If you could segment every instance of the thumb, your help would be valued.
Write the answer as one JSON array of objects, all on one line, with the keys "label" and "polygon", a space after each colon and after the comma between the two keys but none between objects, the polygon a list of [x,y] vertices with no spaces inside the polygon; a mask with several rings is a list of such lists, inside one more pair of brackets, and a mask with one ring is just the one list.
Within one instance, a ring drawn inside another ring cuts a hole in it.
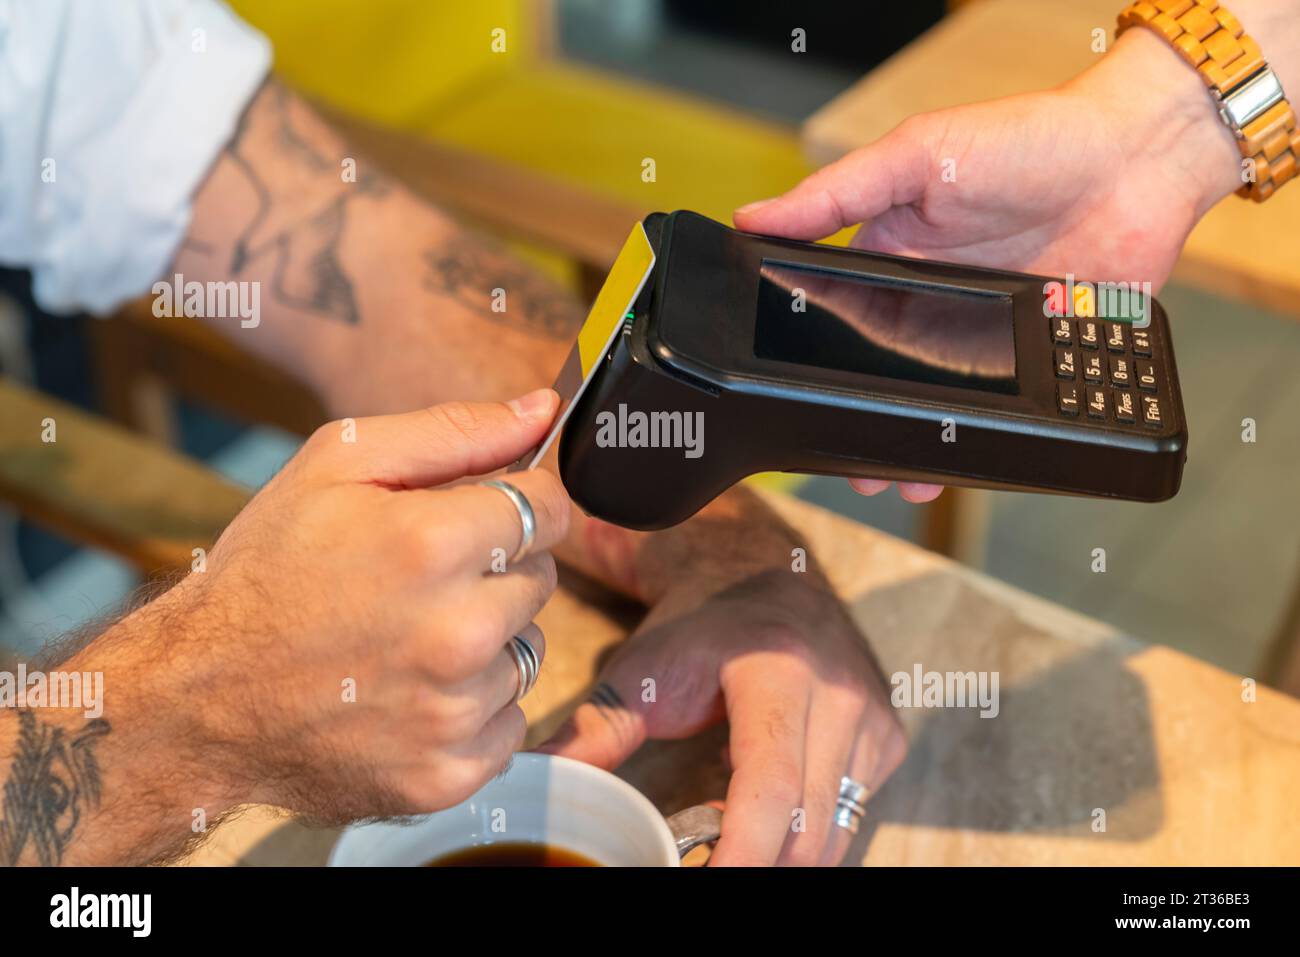
[{"label": "thumb", "polygon": [[596,685],[589,696],[551,738],[535,750],[540,752],[572,758],[611,771],[622,763],[646,740],[646,724],[635,689],[617,689],[609,676]]},{"label": "thumb", "polygon": [[734,212],[735,227],[744,231],[803,240],[816,240],[829,236],[843,228],[864,222],[895,206],[908,204],[922,198],[929,175],[929,158],[923,139],[916,131],[916,125],[905,122],[878,141],[855,151],[812,174],[783,195],[747,205]]},{"label": "thumb", "polygon": [[353,443],[342,447],[362,454],[352,456],[355,479],[400,488],[430,487],[473,475],[486,474],[512,463],[540,443],[555,416],[559,399],[552,389],[541,389],[507,402],[450,402],[407,413],[357,419]]}]

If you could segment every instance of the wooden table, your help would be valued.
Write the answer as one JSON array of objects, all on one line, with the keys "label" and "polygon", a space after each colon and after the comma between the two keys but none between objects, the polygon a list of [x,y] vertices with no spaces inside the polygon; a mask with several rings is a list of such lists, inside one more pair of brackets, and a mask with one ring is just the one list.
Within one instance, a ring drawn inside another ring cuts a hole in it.
[{"label": "wooden table", "polygon": [[[768,494],[773,505],[802,532],[868,634],[887,674],[910,669],[1000,672],[1000,714],[989,720],[967,710],[902,711],[912,747],[904,766],[870,804],[868,822],[848,858],[868,864],[1058,864],[1227,865],[1300,863],[1300,818],[1293,810],[1300,789],[1300,701],[1261,687],[1254,702],[1243,701],[1243,679],[1168,649],[1145,645],[1106,626],[1011,588],[886,534],[793,499]],[[615,605],[583,583],[567,580],[538,619],[549,638],[548,657],[536,690],[525,701],[533,743],[544,738],[587,691],[599,656],[635,623],[627,606]],[[323,864],[337,832],[307,829],[273,809],[254,808],[219,827],[189,861],[194,864]],[[689,741],[645,746],[620,772],[649,795],[665,813],[724,793],[726,776],[718,761],[722,730]],[[1105,810],[1105,832],[1093,831],[1095,809]]]},{"label": "wooden table", "polygon": [[[1053,87],[1086,69],[1101,55],[1092,50],[1092,31],[1101,27],[1112,40],[1118,0],[984,0],[966,4],[815,114],[803,126],[805,149],[821,165],[882,136],[909,115],[981,100]],[[1292,186],[1260,206],[1231,197],[1214,208],[1194,230],[1175,269],[1174,278],[1185,284],[1300,318],[1300,212],[1300,190]]]}]

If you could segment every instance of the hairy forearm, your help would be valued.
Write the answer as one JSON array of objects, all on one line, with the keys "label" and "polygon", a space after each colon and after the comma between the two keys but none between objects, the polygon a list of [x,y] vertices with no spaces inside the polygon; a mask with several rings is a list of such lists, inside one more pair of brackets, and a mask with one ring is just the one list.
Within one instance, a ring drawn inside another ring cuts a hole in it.
[{"label": "hairy forearm", "polygon": [[77,707],[57,707],[52,695],[37,700],[30,671],[24,707],[0,709],[0,786],[4,790],[0,815],[0,865],[143,865],[176,856],[239,801],[229,777],[219,767],[219,753],[198,744],[194,717],[205,704],[200,698],[179,701],[161,677],[184,665],[168,656],[168,632],[185,626],[177,615],[177,603],[166,597],[131,614],[60,663],[40,666],[41,679],[52,689],[52,675],[81,675],[88,690],[100,675],[102,695],[93,708],[87,694]]}]

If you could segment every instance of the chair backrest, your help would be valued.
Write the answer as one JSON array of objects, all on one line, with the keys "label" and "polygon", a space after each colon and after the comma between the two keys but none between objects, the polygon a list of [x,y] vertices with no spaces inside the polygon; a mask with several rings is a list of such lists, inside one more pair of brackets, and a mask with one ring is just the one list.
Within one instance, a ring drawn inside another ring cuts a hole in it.
[{"label": "chair backrest", "polygon": [[296,89],[354,115],[392,127],[412,129],[465,85],[480,82],[486,74],[513,69],[548,53],[550,40],[550,3],[543,0],[474,0],[470,2],[415,2],[399,0],[230,0],[231,6],[244,19],[267,35],[274,47],[276,71]]}]

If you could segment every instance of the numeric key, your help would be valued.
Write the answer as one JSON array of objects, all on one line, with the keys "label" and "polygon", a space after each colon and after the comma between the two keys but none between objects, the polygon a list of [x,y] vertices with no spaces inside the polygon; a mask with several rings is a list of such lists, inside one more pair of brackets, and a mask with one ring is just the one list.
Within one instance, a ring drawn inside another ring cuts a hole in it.
[{"label": "numeric key", "polygon": [[1116,391],[1114,395],[1114,403],[1116,418],[1120,423],[1133,424],[1136,420],[1136,411],[1133,393],[1126,391]]},{"label": "numeric key", "polygon": [[1088,417],[1104,420],[1107,414],[1107,391],[1103,388],[1087,388],[1086,392]]},{"label": "numeric key", "polygon": [[1149,361],[1140,361],[1135,363],[1137,384],[1140,389],[1146,392],[1158,392],[1156,369],[1154,363]]},{"label": "numeric key", "polygon": [[1111,357],[1110,362],[1110,382],[1117,387],[1126,388],[1132,385],[1132,373],[1130,360],[1123,357]]},{"label": "numeric key", "polygon": [[1076,379],[1076,365],[1075,350],[1071,348],[1056,348],[1054,354],[1056,377],[1071,380]]},{"label": "numeric key", "polygon": [[1061,383],[1058,387],[1058,408],[1061,413],[1066,415],[1075,416],[1079,415],[1079,395],[1077,386]]},{"label": "numeric key", "polygon": [[1078,325],[1079,333],[1079,343],[1083,348],[1095,350],[1099,348],[1101,337],[1101,327],[1099,322],[1095,320],[1080,320]]}]

